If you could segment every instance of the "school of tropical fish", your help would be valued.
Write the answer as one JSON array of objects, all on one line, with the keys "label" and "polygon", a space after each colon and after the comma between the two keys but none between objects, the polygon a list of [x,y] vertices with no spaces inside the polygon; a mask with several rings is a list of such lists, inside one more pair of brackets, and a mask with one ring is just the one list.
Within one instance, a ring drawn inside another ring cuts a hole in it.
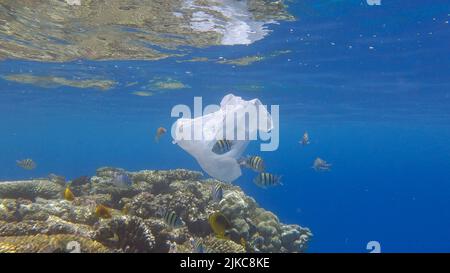
[{"label": "school of tropical fish", "polygon": [[[217,238],[224,241],[231,241],[241,246],[244,250],[254,252],[259,252],[260,248],[264,246],[264,237],[258,235],[251,243],[247,242],[248,238],[244,236],[237,236],[232,234],[233,224],[223,212],[215,210],[207,215],[207,222],[210,229]],[[253,182],[256,186],[265,189],[282,185],[281,176],[267,171],[267,168],[263,158],[257,155],[248,155],[238,160],[239,165],[256,173]],[[77,199],[76,192],[80,192],[79,188],[92,182],[90,177],[82,176],[74,179],[68,184],[63,177],[51,173],[48,178],[53,181],[58,181],[66,186],[62,194],[64,199],[69,202],[76,203]],[[157,209],[155,214],[164,224],[168,230],[176,230],[186,228],[186,222],[182,220],[187,215],[181,215],[177,212],[167,207],[162,206]],[[130,211],[130,204],[124,205],[120,212],[104,203],[94,203],[92,209],[92,213],[99,219],[111,219],[116,215],[128,215]],[[122,170],[113,172],[109,177],[108,183],[117,189],[128,190],[133,187],[133,179],[128,172]],[[221,204],[224,200],[224,196],[229,193],[224,185],[228,184],[218,181],[210,186],[210,194],[209,199],[214,204]],[[191,252],[196,253],[208,253],[216,251],[205,245],[205,238],[197,237],[192,237],[189,242]],[[212,152],[218,155],[223,155],[229,152],[233,149],[234,142],[229,140],[224,139],[216,141],[212,148]],[[31,158],[21,159],[16,161],[17,166],[27,171],[32,171],[37,167],[37,163]],[[312,168],[316,171],[331,171],[331,164],[317,156],[314,161]],[[159,127],[156,131],[154,139],[157,144],[162,137],[168,130],[163,127]],[[308,132],[304,132],[299,144],[306,146],[311,144],[310,138]],[[169,240],[167,243],[169,249],[168,252],[179,252],[177,244]]]},{"label": "school of tropical fish", "polygon": [[[262,188],[266,189],[274,186],[283,185],[281,179],[281,175],[270,173],[265,171],[266,167],[263,158],[259,156],[255,155],[250,155],[240,159],[239,164],[244,167],[252,170],[258,173],[253,180],[254,184]],[[223,139],[217,141],[213,146],[212,151],[218,155],[222,155],[227,153],[232,150],[233,146],[233,141]],[[316,171],[330,171],[332,164],[329,163],[321,158],[317,157],[314,161],[312,168]],[[311,144],[309,134],[308,132],[304,132],[303,136],[299,142],[302,146],[306,146]]]}]

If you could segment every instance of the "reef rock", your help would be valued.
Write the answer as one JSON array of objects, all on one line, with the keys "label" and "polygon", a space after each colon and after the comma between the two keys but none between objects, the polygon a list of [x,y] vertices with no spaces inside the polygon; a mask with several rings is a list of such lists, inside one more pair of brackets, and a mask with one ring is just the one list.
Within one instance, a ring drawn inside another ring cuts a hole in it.
[{"label": "reef rock", "polygon": [[59,253],[93,253],[112,252],[107,248],[97,242],[89,239],[71,235],[53,235],[51,236],[40,234],[39,235],[29,236],[14,236],[0,237],[0,253]]},{"label": "reef rock", "polygon": [[49,180],[39,179],[35,180],[17,181],[9,181],[0,183],[0,198],[21,198],[33,200],[38,197],[49,199],[61,198],[63,189],[60,184]]},{"label": "reef rock", "polygon": [[[248,196],[238,187],[212,179],[202,179],[202,173],[182,169],[162,171],[145,170],[136,172],[129,172],[117,168],[105,167],[97,170],[95,176],[78,178],[64,184],[62,179],[0,182],[0,252],[71,252],[70,244],[82,247],[81,252],[192,252],[192,238],[201,239],[207,252],[305,252],[312,235],[309,229],[296,225],[288,225],[281,223],[276,215],[260,207],[254,199]],[[211,229],[208,218],[212,212],[221,212],[229,221],[231,226],[225,238],[218,238]],[[175,212],[185,224],[179,228],[172,228],[163,221],[161,214],[163,210]],[[133,182],[127,187],[115,185],[111,180],[116,174],[126,172]],[[221,202],[213,202],[210,191],[217,183],[221,183],[224,193]],[[70,187],[76,198],[72,201],[63,200],[63,193],[66,186]],[[105,206],[109,213],[108,218],[95,212],[99,204]],[[27,240],[31,243],[23,248],[20,243]],[[47,247],[44,240],[50,240]]]}]

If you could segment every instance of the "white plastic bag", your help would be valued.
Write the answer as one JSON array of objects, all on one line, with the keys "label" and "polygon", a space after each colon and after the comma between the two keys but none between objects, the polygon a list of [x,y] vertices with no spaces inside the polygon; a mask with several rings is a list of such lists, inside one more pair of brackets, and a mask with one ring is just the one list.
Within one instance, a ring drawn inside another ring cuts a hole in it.
[{"label": "white plastic bag", "polygon": [[[241,176],[241,166],[238,162],[250,141],[253,140],[258,131],[267,132],[272,129],[272,119],[266,108],[262,104],[259,99],[255,99],[248,101],[229,93],[222,99],[219,110],[193,119],[181,118],[176,121],[173,128],[174,143],[178,144],[183,149],[194,157],[204,171],[212,177],[225,182],[232,182]],[[213,147],[218,141],[224,139],[232,141],[231,149],[227,152],[222,154],[213,153]],[[234,115],[234,122],[230,123],[227,117],[231,119]],[[230,131],[234,138],[229,138]],[[200,137],[195,138],[193,134],[197,134]],[[255,117],[255,111],[258,115]]]}]

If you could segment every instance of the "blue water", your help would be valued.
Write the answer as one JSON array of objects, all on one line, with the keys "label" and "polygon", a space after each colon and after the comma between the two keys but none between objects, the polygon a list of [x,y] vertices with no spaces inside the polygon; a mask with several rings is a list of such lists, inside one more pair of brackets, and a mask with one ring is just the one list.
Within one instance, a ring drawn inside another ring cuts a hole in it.
[{"label": "blue water", "polygon": [[[174,58],[158,61],[111,61],[99,62],[80,60],[68,63],[48,63],[14,60],[0,61],[0,74],[32,73],[39,75],[57,75],[70,78],[79,72],[115,79],[120,85],[106,92],[68,87],[46,88],[0,80],[0,181],[45,176],[49,173],[63,174],[68,178],[94,174],[99,166],[116,166],[131,170],[180,168],[201,169],[192,157],[172,143],[168,134],[157,145],[153,139],[156,128],[163,126],[169,128],[175,119],[170,117],[171,108],[177,104],[193,105],[193,96],[202,96],[205,104],[218,104],[223,96],[231,92],[246,99],[259,98],[264,104],[280,104],[280,145],[277,151],[260,153],[257,144],[251,144],[246,153],[262,155],[271,171],[283,175],[283,186],[264,190],[251,183],[254,173],[247,171],[236,182],[263,207],[276,213],[282,222],[310,227],[314,235],[308,252],[367,252],[366,245],[371,240],[379,241],[383,252],[450,252],[450,89],[450,4],[446,1],[383,1],[381,6],[369,6],[363,1],[310,1],[289,2],[289,10],[298,20],[270,26],[271,35],[249,46],[219,46],[192,50],[191,57],[232,58],[258,54],[267,55],[276,50],[292,50],[286,54],[247,66],[235,66],[212,63],[180,63]],[[176,78],[191,87],[187,89],[169,91],[149,97],[132,96],[141,86],[126,87],[127,83],[136,81],[145,84],[155,76]],[[38,164],[38,168],[30,173],[15,166],[15,160],[31,156]],[[317,173],[311,167],[314,159],[319,156],[333,164],[331,172]],[[304,131],[310,132],[311,144],[303,148],[298,142]],[[261,85],[263,89],[256,91],[240,90],[245,85]]]}]

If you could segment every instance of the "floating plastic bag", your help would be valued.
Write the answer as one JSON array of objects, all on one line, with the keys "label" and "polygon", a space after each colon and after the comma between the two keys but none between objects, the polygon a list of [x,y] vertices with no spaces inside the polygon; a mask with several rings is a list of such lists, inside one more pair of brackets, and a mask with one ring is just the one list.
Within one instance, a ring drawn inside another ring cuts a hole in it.
[{"label": "floating plastic bag", "polygon": [[[174,138],[174,142],[195,158],[203,170],[212,177],[225,182],[232,182],[241,176],[241,167],[239,163],[243,153],[251,140],[256,140],[258,131],[268,133],[272,128],[272,119],[265,106],[257,99],[247,101],[232,94],[228,94],[222,100],[218,110],[193,119],[187,118],[180,118],[174,123],[172,134]],[[232,143],[231,148],[227,152],[220,154],[213,152],[213,147],[219,140],[226,140]]]}]

